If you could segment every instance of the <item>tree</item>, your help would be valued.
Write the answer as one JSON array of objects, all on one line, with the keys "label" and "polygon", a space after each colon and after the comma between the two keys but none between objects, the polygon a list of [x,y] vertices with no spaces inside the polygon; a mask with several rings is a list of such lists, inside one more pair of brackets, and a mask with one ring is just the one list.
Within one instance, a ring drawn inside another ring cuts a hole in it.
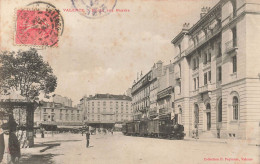
[{"label": "tree", "polygon": [[43,60],[42,56],[39,55],[36,49],[32,48],[27,51],[18,51],[17,53],[13,52],[3,52],[0,55],[0,84],[1,92],[7,93],[9,91],[15,91],[20,93],[20,95],[25,97],[28,101],[32,101],[36,99],[42,91],[46,95],[52,92],[56,89],[57,85],[57,77],[53,73],[53,71],[49,64]]}]

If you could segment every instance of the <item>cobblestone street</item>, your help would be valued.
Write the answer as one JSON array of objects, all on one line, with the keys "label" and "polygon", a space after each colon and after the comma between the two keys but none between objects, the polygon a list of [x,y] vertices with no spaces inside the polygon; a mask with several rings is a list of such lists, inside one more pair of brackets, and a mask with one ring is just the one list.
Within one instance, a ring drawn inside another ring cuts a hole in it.
[{"label": "cobblestone street", "polygon": [[[185,164],[210,163],[257,163],[259,160],[259,146],[249,146],[245,144],[242,144],[236,141],[227,144],[225,143],[211,143],[182,140],[171,140],[139,137],[125,136],[120,133],[114,133],[114,135],[109,134],[105,135],[91,135],[90,144],[90,148],[85,147],[86,143],[85,136],[81,136],[81,134],[71,134],[57,134],[53,136],[47,136],[43,139],[39,137],[35,139],[36,144],[34,148],[22,149],[22,154],[21,163],[55,163],[59,164],[84,163],[98,164],[107,163],[112,164],[116,163],[133,164],[139,163],[146,164],[156,164],[160,163],[165,164],[181,163]],[[246,158],[251,161],[244,162],[241,158]]]}]

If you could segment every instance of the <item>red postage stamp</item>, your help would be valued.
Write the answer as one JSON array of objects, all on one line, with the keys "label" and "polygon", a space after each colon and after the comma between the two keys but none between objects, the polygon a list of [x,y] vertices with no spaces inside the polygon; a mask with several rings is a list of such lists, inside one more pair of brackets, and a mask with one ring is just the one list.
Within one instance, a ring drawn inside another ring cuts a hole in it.
[{"label": "red postage stamp", "polygon": [[47,46],[58,46],[58,39],[60,27],[60,19],[59,12],[56,10],[33,10],[19,9],[21,10],[17,10],[16,14],[17,14],[16,26],[15,43],[18,45],[28,45]]}]

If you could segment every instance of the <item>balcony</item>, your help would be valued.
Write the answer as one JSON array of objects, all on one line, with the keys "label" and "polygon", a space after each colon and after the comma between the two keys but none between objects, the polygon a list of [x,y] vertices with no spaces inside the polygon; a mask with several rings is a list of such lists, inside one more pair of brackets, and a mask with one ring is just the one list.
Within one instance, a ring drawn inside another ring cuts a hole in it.
[{"label": "balcony", "polygon": [[193,91],[190,91],[190,95],[191,97],[196,96],[199,94],[199,90],[197,89]]},{"label": "balcony", "polygon": [[162,108],[160,109],[159,110],[159,115],[163,115],[168,114],[171,112],[171,108]]},{"label": "balcony", "polygon": [[213,85],[211,84],[207,84],[199,88],[199,92],[200,94],[210,92],[213,90]]},{"label": "balcony", "polygon": [[176,72],[175,75],[175,80],[180,80],[181,78],[180,72]]},{"label": "balcony", "polygon": [[154,110],[149,111],[149,115],[150,117],[154,117],[158,116],[157,110],[156,109]]},{"label": "balcony", "polygon": [[198,43],[196,45],[192,45],[188,47],[185,51],[185,56],[187,56],[195,50],[211,39],[218,34],[221,30],[221,26],[220,24],[216,24],[214,28],[212,28],[211,32],[206,35],[207,36],[203,36],[200,38],[199,39]]},{"label": "balcony", "polygon": [[237,44],[237,43],[236,39],[233,39],[225,43],[226,47],[226,53],[230,53],[236,51],[238,49]]}]

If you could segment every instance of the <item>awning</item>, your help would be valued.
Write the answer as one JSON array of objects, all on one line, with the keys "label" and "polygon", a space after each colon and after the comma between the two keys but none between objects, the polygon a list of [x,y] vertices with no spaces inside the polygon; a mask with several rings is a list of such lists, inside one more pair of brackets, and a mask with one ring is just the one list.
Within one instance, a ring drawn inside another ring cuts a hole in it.
[{"label": "awning", "polygon": [[73,129],[82,128],[84,126],[58,126],[58,128],[62,128]]}]

